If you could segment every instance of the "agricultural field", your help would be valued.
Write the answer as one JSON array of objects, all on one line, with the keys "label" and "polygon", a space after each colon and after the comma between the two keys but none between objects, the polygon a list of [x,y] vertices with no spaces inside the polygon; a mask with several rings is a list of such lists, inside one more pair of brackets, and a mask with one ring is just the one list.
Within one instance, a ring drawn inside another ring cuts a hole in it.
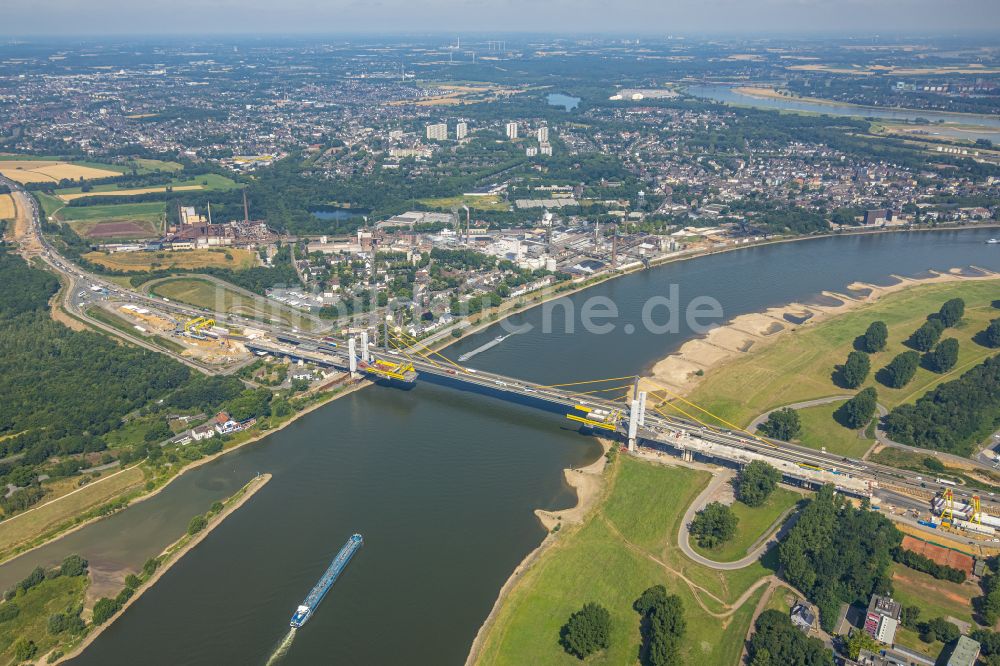
[{"label": "agricultural field", "polygon": [[779,486],[772,493],[765,503],[759,507],[750,507],[738,501],[733,503],[731,507],[738,519],[737,532],[733,539],[714,549],[708,549],[698,546],[695,539],[691,538],[691,546],[697,552],[714,561],[727,562],[738,560],[746,555],[748,550],[769,533],[777,520],[787,511],[793,508],[798,501],[803,498],[800,494]]},{"label": "agricultural field", "polygon": [[161,252],[128,252],[108,253],[96,251],[82,255],[89,261],[113,270],[128,272],[138,272],[165,269],[192,269],[208,267],[214,267],[238,270],[253,267],[255,260],[255,253],[242,249],[226,248],[228,249],[207,249]]},{"label": "agricultural field", "polygon": [[467,206],[471,209],[486,211],[506,211],[510,209],[509,205],[501,201],[499,197],[495,195],[483,196],[477,196],[459,195],[461,196],[421,199],[417,201],[422,204],[434,208],[445,210],[459,209],[463,206]]},{"label": "agricultural field", "polygon": [[66,162],[55,160],[43,160],[11,159],[5,158],[0,161],[0,172],[6,177],[21,183],[51,182],[56,183],[64,179],[95,179],[118,176],[123,172],[120,168],[107,165],[91,165],[86,163]]},{"label": "agricultural field", "polygon": [[103,241],[151,238],[158,237],[162,232],[165,205],[161,202],[146,202],[148,203],[118,204],[103,206],[65,207],[55,210],[53,216],[69,224],[77,234],[84,238]]},{"label": "agricultural field", "polygon": [[12,196],[9,194],[0,194],[0,220],[6,220],[13,219],[16,215],[16,208],[14,204]]},{"label": "agricultural field", "polygon": [[737,663],[753,611],[765,591],[749,587],[769,572],[758,564],[731,573],[707,570],[686,559],[677,548],[676,535],[685,510],[708,481],[708,473],[677,467],[670,467],[619,457],[606,473],[608,486],[598,508],[578,527],[564,527],[554,544],[527,570],[503,602],[486,637],[477,664],[579,664],[559,646],[560,629],[571,613],[592,601],[606,606],[612,617],[610,649],[590,657],[587,664],[633,664],[641,642],[639,617],[631,605],[648,586],[661,584],[682,598],[687,622],[683,663],[728,664]]},{"label": "agricultural field", "polygon": [[55,195],[63,202],[68,202],[74,199],[93,196],[133,196],[151,193],[164,192],[169,188],[174,191],[221,190],[227,190],[237,187],[237,183],[228,177],[216,174],[205,174],[189,178],[175,178],[161,185],[137,188],[121,187],[117,184],[105,184],[95,186],[86,192],[80,187],[61,188],[55,191]]},{"label": "agricultural field", "polygon": [[[882,320],[888,325],[889,338],[886,350],[871,355],[872,372],[861,387],[876,386],[880,403],[890,409],[898,404],[911,403],[940,383],[954,379],[996,352],[971,341],[998,314],[992,304],[1000,287],[1000,280],[981,280],[912,286],[816,324],[806,323],[794,332],[782,335],[769,345],[708,372],[704,381],[691,392],[689,399],[728,421],[743,425],[770,409],[797,402],[841,394],[845,391],[834,384],[832,375],[836,366],[844,362],[857,337],[864,333],[871,321]],[[925,320],[927,315],[937,311],[944,302],[953,297],[962,297],[966,303],[965,317],[957,327],[948,329],[942,337],[955,337],[960,343],[959,361],[953,370],[941,375],[921,367],[911,382],[901,389],[891,389],[875,381],[874,375],[897,354],[908,349],[903,343]]]}]

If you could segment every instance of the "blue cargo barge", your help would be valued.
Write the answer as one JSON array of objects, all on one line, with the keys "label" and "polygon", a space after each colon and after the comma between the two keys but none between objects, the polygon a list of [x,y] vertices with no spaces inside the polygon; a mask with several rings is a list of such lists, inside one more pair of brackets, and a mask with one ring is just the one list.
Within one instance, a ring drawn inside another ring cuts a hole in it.
[{"label": "blue cargo barge", "polygon": [[363,537],[359,534],[353,534],[341,549],[330,565],[302,603],[297,608],[290,621],[290,626],[297,629],[301,627],[308,621],[355,553],[363,543]]}]

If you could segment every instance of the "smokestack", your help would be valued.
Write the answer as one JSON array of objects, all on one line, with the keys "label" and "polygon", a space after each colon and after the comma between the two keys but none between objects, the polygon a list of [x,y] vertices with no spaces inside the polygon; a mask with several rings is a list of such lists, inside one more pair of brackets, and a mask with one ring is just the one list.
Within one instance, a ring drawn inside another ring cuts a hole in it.
[{"label": "smokestack", "polygon": [[212,223],[211,205],[208,201],[207,206],[208,224],[211,225]]},{"label": "smokestack", "polygon": [[618,237],[618,228],[616,223],[613,229],[612,257],[612,269],[615,269],[617,266],[617,259]]},{"label": "smokestack", "polygon": [[245,223],[249,223],[249,219],[248,204],[246,190],[244,187],[243,192],[244,216]]}]

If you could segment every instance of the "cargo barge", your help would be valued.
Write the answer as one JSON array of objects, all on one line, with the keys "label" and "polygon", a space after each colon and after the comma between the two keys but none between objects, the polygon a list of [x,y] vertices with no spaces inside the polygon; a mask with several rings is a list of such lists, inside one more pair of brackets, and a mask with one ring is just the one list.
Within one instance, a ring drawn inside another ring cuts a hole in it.
[{"label": "cargo barge", "polygon": [[296,629],[302,627],[312,616],[321,602],[358,549],[363,545],[363,537],[359,534],[353,534],[343,546],[322,576],[293,614],[289,625]]}]

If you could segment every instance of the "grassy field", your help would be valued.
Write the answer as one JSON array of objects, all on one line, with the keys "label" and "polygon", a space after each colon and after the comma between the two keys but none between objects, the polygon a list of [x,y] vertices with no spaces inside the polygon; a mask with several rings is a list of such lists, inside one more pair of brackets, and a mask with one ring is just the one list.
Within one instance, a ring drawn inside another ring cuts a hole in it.
[{"label": "grassy field", "polygon": [[833,414],[845,401],[801,409],[797,410],[803,427],[797,443],[818,450],[824,448],[830,453],[860,459],[875,441],[863,435],[859,438],[858,431],[848,429],[835,421]]},{"label": "grassy field", "polygon": [[17,605],[21,612],[14,619],[0,624],[0,664],[8,665],[19,663],[15,658],[13,644],[22,637],[35,643],[38,649],[36,659],[43,656],[58,643],[60,639],[48,632],[48,618],[53,614],[65,611],[68,606],[81,604],[88,581],[88,576],[61,576],[43,582],[24,593],[18,595],[13,602]]},{"label": "grassy field", "polygon": [[237,270],[253,267],[256,255],[249,250],[237,249],[205,249],[167,252],[120,252],[111,254],[98,251],[88,253],[83,256],[88,260],[114,270],[125,271],[145,271],[174,268],[191,269],[206,267],[217,267]]},{"label": "grassy field", "polygon": [[921,608],[921,618],[925,620],[937,617],[952,617],[967,622],[974,622],[973,617],[972,599],[982,593],[977,585],[970,583],[959,584],[936,579],[927,574],[913,570],[895,562],[890,568],[893,582],[893,597],[904,606],[917,606]]},{"label": "grassy field", "polygon": [[[814,325],[806,324],[793,333],[786,334],[765,347],[708,372],[706,378],[690,395],[690,399],[731,422],[745,425],[756,416],[772,408],[805,400],[844,393],[831,379],[836,365],[844,362],[854,343],[872,321],[885,320],[889,330],[887,350],[871,355],[872,374],[863,386],[877,386],[879,402],[889,408],[902,403],[912,402],[939,383],[953,379],[995,352],[970,341],[999,313],[991,304],[1000,289],[1000,279],[917,286],[885,296],[879,300]],[[960,361],[951,372],[941,375],[922,368],[908,385],[901,389],[891,389],[875,382],[873,375],[897,354],[908,349],[902,344],[930,313],[936,312],[945,300],[960,296],[966,300],[965,320],[956,328],[948,329],[943,337],[955,337],[960,343]]]},{"label": "grassy field", "polygon": [[158,220],[164,215],[166,205],[162,202],[146,202],[142,203],[116,204],[74,207],[66,206],[61,208],[58,213],[58,218],[66,222],[103,221],[121,219],[135,220],[139,219]]},{"label": "grassy field", "polygon": [[[675,542],[678,525],[687,506],[708,481],[707,473],[620,458],[608,473],[608,487],[603,504],[580,527],[567,527],[553,546],[526,573],[504,603],[485,642],[478,664],[579,664],[559,646],[559,630],[571,613],[592,600],[604,605],[612,615],[611,648],[586,660],[588,664],[634,664],[640,642],[639,619],[631,604],[650,585],[662,584],[682,598],[687,622],[684,663],[736,664],[754,607],[763,593],[763,588],[755,591],[735,610],[725,606],[746,590],[752,582],[768,572],[761,567],[754,567],[750,577],[741,572],[709,572],[728,587],[717,600],[685,583],[674,567],[681,555]],[[683,574],[691,580],[694,566],[687,558]],[[715,613],[723,617],[715,617],[700,606],[695,594]]]},{"label": "grassy field", "polygon": [[509,210],[510,206],[500,200],[498,196],[494,195],[486,196],[473,196],[459,195],[461,196],[421,199],[417,201],[423,204],[435,208],[449,210],[460,208],[464,205],[472,209],[487,211],[504,211]]},{"label": "grassy field", "polygon": [[162,171],[175,172],[183,170],[184,166],[180,163],[153,159],[137,158],[132,161],[136,164],[138,173],[148,173],[158,171]]},{"label": "grassy field", "polygon": [[[71,192],[61,191],[56,195],[63,201],[68,202],[75,199],[93,196],[129,196],[163,192],[167,191],[167,186],[154,186],[152,187],[125,189],[100,189],[96,188],[92,191],[86,192]],[[171,188],[175,191],[198,190],[203,189],[201,185],[188,185]]]},{"label": "grassy field", "polygon": [[47,505],[41,506],[60,496],[55,493],[45,496],[40,503],[40,507],[0,522],[0,558],[8,556],[14,549],[31,542],[78,515],[102,504],[133,488],[138,488],[144,481],[144,475],[141,469],[134,467],[116,475],[116,470],[106,471],[101,479],[90,483],[77,490],[70,484],[61,484],[64,498]]},{"label": "grassy field", "polygon": [[199,307],[238,315],[253,319],[263,319],[286,324],[291,323],[287,314],[283,312],[278,303],[260,296],[250,297],[211,281],[195,277],[184,277],[162,281],[154,285],[150,291],[155,295],[190,304]]},{"label": "grassy field", "polygon": [[700,548],[693,538],[690,545],[698,552],[714,561],[725,562],[735,561],[746,555],[747,551],[774,523],[783,513],[794,506],[803,496],[793,491],[778,486],[762,507],[750,507],[740,502],[736,502],[731,506],[739,521],[735,538],[715,549]]}]

